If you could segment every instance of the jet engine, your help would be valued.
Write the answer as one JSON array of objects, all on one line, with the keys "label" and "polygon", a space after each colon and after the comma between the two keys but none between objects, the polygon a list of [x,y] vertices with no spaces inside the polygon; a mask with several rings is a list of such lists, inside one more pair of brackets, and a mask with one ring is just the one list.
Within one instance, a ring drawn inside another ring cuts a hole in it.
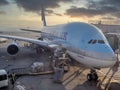
[{"label": "jet engine", "polygon": [[18,44],[16,42],[12,42],[9,46],[8,44],[7,50],[8,54],[13,55],[17,54],[19,50]]}]

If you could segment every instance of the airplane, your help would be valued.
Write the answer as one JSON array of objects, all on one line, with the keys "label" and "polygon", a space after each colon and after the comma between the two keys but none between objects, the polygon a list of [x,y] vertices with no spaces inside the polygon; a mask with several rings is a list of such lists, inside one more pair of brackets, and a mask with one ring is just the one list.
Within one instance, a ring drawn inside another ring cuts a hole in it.
[{"label": "airplane", "polygon": [[[90,68],[91,70],[91,71],[87,76],[87,78],[89,81],[93,79],[97,79],[98,75],[94,75],[95,78],[94,78],[90,76],[94,73],[95,69],[106,68],[114,66],[117,61],[117,58],[114,52],[108,42],[106,38],[100,29],[93,25],[87,23],[79,22],[75,22],[64,24],[52,26],[47,26],[46,23],[45,17],[44,8],[42,8],[41,12],[43,24],[44,25],[41,31],[37,31],[35,32],[40,32],[41,36],[41,40],[16,36],[4,35],[0,35],[0,38],[4,38],[11,39],[14,41],[8,46],[7,51],[10,55],[14,55],[18,53],[19,49],[18,44],[17,46],[16,40],[21,41],[23,41],[39,45],[40,46],[48,49],[55,48],[52,46],[59,46],[66,49],[68,55],[78,62]],[[22,29],[28,31],[30,30],[24,29]],[[33,31],[34,33],[34,29],[29,31]]]}]

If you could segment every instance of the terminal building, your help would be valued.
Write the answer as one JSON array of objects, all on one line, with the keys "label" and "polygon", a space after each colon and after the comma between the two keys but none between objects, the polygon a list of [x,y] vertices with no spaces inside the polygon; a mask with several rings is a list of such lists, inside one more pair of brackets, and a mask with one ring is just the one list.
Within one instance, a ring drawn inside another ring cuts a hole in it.
[{"label": "terminal building", "polygon": [[116,33],[120,33],[120,25],[112,25],[99,23],[97,24],[92,24],[94,25],[101,29],[104,33],[109,32]]}]

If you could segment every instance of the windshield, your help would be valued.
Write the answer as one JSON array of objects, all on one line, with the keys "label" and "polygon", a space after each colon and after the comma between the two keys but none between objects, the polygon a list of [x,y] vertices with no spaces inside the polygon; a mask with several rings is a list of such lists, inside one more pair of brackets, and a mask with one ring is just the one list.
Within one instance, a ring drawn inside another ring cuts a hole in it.
[{"label": "windshield", "polygon": [[100,40],[90,39],[92,40],[88,41],[88,44],[96,44],[94,43],[104,44],[105,43],[104,40]]},{"label": "windshield", "polygon": [[7,75],[0,75],[0,81],[5,80],[7,79]]}]

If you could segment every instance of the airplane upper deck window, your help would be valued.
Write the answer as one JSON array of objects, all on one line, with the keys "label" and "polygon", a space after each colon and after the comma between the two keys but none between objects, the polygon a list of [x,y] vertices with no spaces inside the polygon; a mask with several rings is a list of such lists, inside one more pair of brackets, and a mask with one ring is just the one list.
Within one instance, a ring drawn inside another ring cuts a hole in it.
[{"label": "airplane upper deck window", "polygon": [[102,40],[98,40],[98,43],[102,44],[106,43]]}]

